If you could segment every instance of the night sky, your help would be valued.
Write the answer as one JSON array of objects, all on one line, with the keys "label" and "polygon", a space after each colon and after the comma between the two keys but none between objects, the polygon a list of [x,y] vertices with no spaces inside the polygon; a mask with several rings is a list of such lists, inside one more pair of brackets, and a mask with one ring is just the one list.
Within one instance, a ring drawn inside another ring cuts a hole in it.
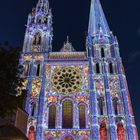
[{"label": "night sky", "polygon": [[[130,92],[135,118],[139,133],[140,135],[140,74],[140,1],[136,0],[130,1],[132,0],[101,0],[102,5],[108,21],[110,28],[117,37],[120,45],[120,50],[123,61],[125,68]],[[66,39],[66,36],[69,35],[72,43],[74,47],[78,50],[85,50],[85,35],[88,29],[88,24],[90,4],[90,0],[50,0],[50,7],[52,8],[53,18],[54,35],[53,40],[53,49],[58,50],[62,47],[63,43]],[[0,43],[3,43],[8,40],[12,45],[18,46],[22,47],[24,36],[25,31],[25,27],[27,20],[27,16],[31,10],[36,4],[38,0],[12,0],[8,1],[4,0],[1,0],[0,9]]]}]

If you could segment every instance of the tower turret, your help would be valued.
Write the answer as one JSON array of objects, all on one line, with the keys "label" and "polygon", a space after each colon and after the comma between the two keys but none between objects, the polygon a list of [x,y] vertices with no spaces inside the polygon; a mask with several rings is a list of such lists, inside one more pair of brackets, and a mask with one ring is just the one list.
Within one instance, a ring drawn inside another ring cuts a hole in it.
[{"label": "tower turret", "polygon": [[[117,38],[113,34],[110,30],[102,8],[99,0],[91,0],[91,5],[89,23],[87,42],[87,49],[89,62],[90,74],[90,86],[91,106],[92,114],[91,112],[92,120],[92,139],[99,140],[105,139],[116,140],[127,140],[125,139],[134,140],[138,140],[136,128],[133,118],[131,103],[125,75],[122,62],[119,51],[119,47]],[[108,136],[107,131],[108,130],[110,131]],[[101,90],[102,87],[105,90]]]},{"label": "tower turret", "polygon": [[37,4],[36,8],[33,8],[31,13],[29,14],[28,18],[27,27],[25,35],[24,43],[23,52],[27,53],[36,52],[48,52],[52,51],[52,35],[53,37],[52,30],[53,30],[52,25],[52,14],[50,9],[49,8],[49,4],[48,0],[39,0],[38,4]]}]

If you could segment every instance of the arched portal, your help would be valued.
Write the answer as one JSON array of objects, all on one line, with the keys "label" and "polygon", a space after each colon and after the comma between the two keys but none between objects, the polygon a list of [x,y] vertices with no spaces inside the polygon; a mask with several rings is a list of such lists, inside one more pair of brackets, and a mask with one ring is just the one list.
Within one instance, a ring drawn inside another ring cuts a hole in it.
[{"label": "arched portal", "polygon": [[100,140],[107,140],[107,133],[106,124],[105,123],[101,123],[100,128]]},{"label": "arched portal", "polygon": [[124,129],[122,124],[118,124],[117,126],[117,130],[118,140],[125,140],[125,134]]},{"label": "arched portal", "polygon": [[35,140],[36,138],[35,137],[36,135],[34,126],[31,126],[29,129],[29,131],[28,136],[29,140]]},{"label": "arched portal", "polygon": [[65,129],[69,128],[72,128],[73,126],[73,106],[72,101],[68,100],[67,100],[63,102],[63,106],[62,117],[62,128],[67,128]]}]

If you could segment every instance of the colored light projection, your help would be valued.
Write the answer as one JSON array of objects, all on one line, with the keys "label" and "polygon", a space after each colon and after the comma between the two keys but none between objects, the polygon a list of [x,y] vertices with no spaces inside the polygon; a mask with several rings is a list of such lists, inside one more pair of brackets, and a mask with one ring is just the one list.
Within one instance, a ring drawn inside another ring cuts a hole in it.
[{"label": "colored light projection", "polygon": [[32,82],[32,86],[31,95],[31,99],[33,99],[37,97],[38,97],[39,93],[40,95],[42,84],[42,78],[34,78]]},{"label": "colored light projection", "polygon": [[37,54],[33,55],[25,54],[24,56],[24,60],[27,61],[31,61],[32,59],[39,60],[43,60],[44,58],[44,54]]}]

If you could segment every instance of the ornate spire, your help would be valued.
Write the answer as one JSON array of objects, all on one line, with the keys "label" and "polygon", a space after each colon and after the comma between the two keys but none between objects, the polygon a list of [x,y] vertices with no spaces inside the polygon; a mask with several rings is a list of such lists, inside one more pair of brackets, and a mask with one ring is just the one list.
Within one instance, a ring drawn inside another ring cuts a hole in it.
[{"label": "ornate spire", "polygon": [[69,42],[69,36],[67,36],[67,39],[66,44],[64,41],[64,46],[62,47],[61,52],[74,52],[75,50],[73,47],[71,42]]},{"label": "ornate spire", "polygon": [[93,36],[99,33],[99,32],[101,29],[104,35],[108,35],[110,34],[110,30],[106,19],[101,5],[100,0],[91,0],[91,5],[90,14],[89,25],[88,34],[92,36]]}]

